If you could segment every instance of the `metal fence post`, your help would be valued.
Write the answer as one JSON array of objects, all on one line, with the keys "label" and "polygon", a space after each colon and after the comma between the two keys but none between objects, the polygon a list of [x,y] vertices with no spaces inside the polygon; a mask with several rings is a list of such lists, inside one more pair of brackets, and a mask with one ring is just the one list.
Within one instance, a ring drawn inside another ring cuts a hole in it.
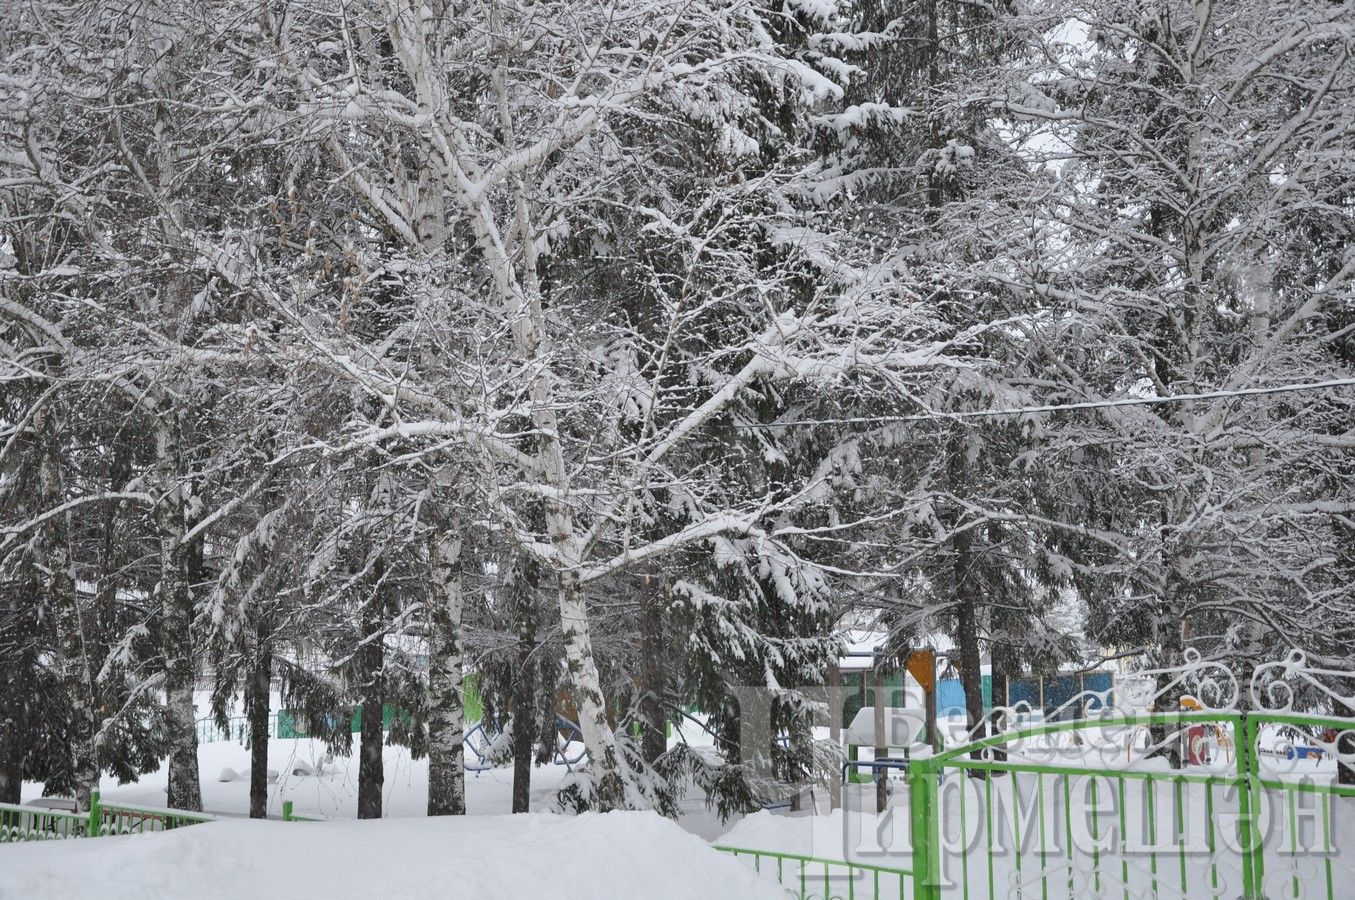
[{"label": "metal fence post", "polygon": [[1239,715],[1238,724],[1239,743],[1237,751],[1237,760],[1240,779],[1239,790],[1239,842],[1242,858],[1243,897],[1249,900],[1262,897],[1264,839],[1260,832],[1257,806],[1260,801],[1257,732],[1255,724],[1244,712]]},{"label": "metal fence post", "polygon": [[100,794],[98,790],[92,790],[90,794],[90,801],[88,815],[87,836],[94,837],[100,836],[102,821],[102,814],[100,798]]},{"label": "metal fence post", "polygon": [[910,833],[912,848],[915,900],[935,900],[939,897],[940,849],[936,825],[938,813],[938,789],[934,767],[926,757],[920,759],[914,758],[910,761],[907,778],[910,798]]},{"label": "metal fence post", "polygon": [[284,821],[292,821],[293,805],[292,801],[288,800],[283,800],[282,805],[282,817]]}]

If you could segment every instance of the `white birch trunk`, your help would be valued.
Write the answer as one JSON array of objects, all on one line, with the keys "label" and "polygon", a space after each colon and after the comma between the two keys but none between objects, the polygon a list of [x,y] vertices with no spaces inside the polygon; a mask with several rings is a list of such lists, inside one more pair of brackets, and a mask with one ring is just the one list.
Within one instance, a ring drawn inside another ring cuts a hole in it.
[{"label": "white birch trunk", "polygon": [[[558,572],[559,607],[565,656],[579,718],[578,723],[591,760],[598,806],[606,810],[625,804],[624,776],[614,735],[606,717],[606,704],[592,648],[591,632],[583,586],[579,578],[581,543],[576,536],[573,513],[568,498],[569,478],[559,437],[560,430],[550,378],[542,365],[530,388],[534,423],[540,432],[538,457],[547,483],[555,490],[546,515],[548,533],[562,563]],[[516,187],[520,237],[528,260],[524,267],[525,287],[517,336],[524,359],[536,360],[549,355],[546,345],[545,319],[535,269],[535,255],[527,221],[526,203],[520,183]]]},{"label": "white birch trunk", "polygon": [[[592,762],[598,804],[605,809],[623,805],[625,795],[615,738],[607,722],[600,678],[592,650],[591,633],[582,586],[578,576],[582,546],[577,537],[569,495],[570,481],[560,440],[549,359],[550,350],[537,270],[538,256],[525,186],[519,174],[508,179],[513,208],[502,229],[495,208],[485,192],[468,190],[465,172],[451,147],[443,147],[437,159],[441,176],[467,216],[501,302],[511,321],[516,354],[536,372],[528,389],[532,420],[538,432],[534,457],[538,475],[551,489],[552,498],[546,510],[547,529],[558,556],[559,605],[566,660],[580,720],[578,724]],[[423,108],[435,109],[439,106],[420,47],[405,43],[404,56]],[[511,147],[516,140],[502,62],[493,75],[505,143]],[[491,31],[498,30],[497,10],[491,10]],[[437,145],[435,129],[429,134]]]},{"label": "white birch trunk", "polygon": [[445,530],[433,537],[430,548],[432,591],[430,606],[429,688],[431,709],[429,719],[429,787],[427,805],[427,815],[464,815],[466,811],[464,788],[464,712],[461,633],[464,604],[461,580],[461,539],[453,532]]}]

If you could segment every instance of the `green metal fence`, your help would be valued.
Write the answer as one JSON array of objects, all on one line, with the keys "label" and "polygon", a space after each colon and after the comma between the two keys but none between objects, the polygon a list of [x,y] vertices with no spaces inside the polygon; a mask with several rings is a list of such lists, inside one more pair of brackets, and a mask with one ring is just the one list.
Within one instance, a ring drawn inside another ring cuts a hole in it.
[{"label": "green metal fence", "polygon": [[295,814],[293,810],[293,801],[285,799],[282,803],[282,820],[287,821],[314,822],[326,821],[324,819]]},{"label": "green metal fence", "polygon": [[[233,716],[227,718],[225,728],[213,717],[204,717],[196,721],[197,740],[200,744],[230,741],[246,743],[251,733],[248,716]],[[287,736],[280,734],[279,713],[274,713],[269,716],[268,725],[268,734],[271,739]]]},{"label": "green metal fence", "polygon": [[1250,802],[1254,808],[1259,806],[1256,798],[1267,798],[1282,809],[1283,828],[1273,841],[1262,842],[1252,857],[1252,882],[1260,896],[1273,884],[1283,890],[1285,877],[1289,878],[1293,897],[1300,897],[1299,873],[1294,866],[1286,866],[1273,877],[1267,874],[1267,861],[1287,855],[1292,859],[1300,854],[1300,802],[1313,805],[1318,821],[1315,831],[1321,834],[1320,852],[1310,855],[1310,861],[1322,869],[1312,881],[1324,885],[1327,900],[1349,895],[1355,888],[1348,880],[1338,892],[1332,864],[1336,853],[1331,834],[1333,803],[1339,798],[1355,798],[1355,786],[1331,781],[1285,779],[1278,774],[1263,771],[1256,751],[1259,736],[1266,727],[1287,726],[1343,732],[1355,727],[1351,719],[1265,712],[1246,716],[1244,722],[1245,740],[1250,748],[1248,785],[1253,797]]},{"label": "green metal fence", "polygon": [[[913,759],[908,776],[916,900],[933,900],[945,894],[966,897],[1012,897],[1153,896],[1270,898],[1312,896],[1303,889],[1317,887],[1328,900],[1350,895],[1337,890],[1332,864],[1331,805],[1334,797],[1355,797],[1355,787],[1337,784],[1329,772],[1318,778],[1263,770],[1258,738],[1265,727],[1344,730],[1355,727],[1353,720],[1310,715],[1211,711],[1131,715],[1052,723],[986,738],[929,758]],[[1192,767],[1195,771],[1168,768],[1165,758],[1150,760],[1140,769],[1126,766],[1119,737],[1145,725],[1169,741],[1213,733],[1228,737],[1236,751],[1231,761]],[[1064,732],[1094,733],[1114,759],[1087,762],[1085,748],[1077,765],[1042,761],[1068,746],[1046,739]],[[1312,820],[1315,834],[1301,841],[1303,819]]]},{"label": "green metal fence", "polygon": [[104,804],[97,791],[91,795],[90,808],[86,814],[28,806],[0,803],[0,842],[38,841],[159,832],[215,820],[214,816],[177,810],[159,809],[121,804]]},{"label": "green metal fence", "polygon": [[102,803],[97,792],[91,798],[91,821],[98,821],[98,835],[117,835],[159,832],[214,821],[216,817],[208,814],[169,809],[160,809],[122,804]]},{"label": "green metal fence", "polygon": [[9,804],[0,804],[0,843],[48,840],[61,840],[87,836],[89,832],[90,817],[75,813]]},{"label": "green metal fence", "polygon": [[[1193,711],[1120,714],[1105,710],[1091,718],[1044,723],[991,736],[938,754],[911,758],[907,774],[908,870],[723,845],[717,849],[751,859],[762,873],[774,864],[777,881],[799,898],[911,898],[917,900],[1000,898],[1167,897],[1257,900],[1354,896],[1355,870],[1340,860],[1334,828],[1338,806],[1355,795],[1355,785],[1339,784],[1335,767],[1302,758],[1331,754],[1337,735],[1355,733],[1355,719],[1283,711]],[[1149,750],[1180,750],[1188,765],[1175,769],[1164,754],[1131,754],[1133,741],[1148,735]],[[1285,745],[1282,730],[1308,744],[1302,754]]]},{"label": "green metal fence", "polygon": [[904,900],[912,871],[852,861],[828,859],[787,853],[714,845],[716,850],[752,859],[756,871],[770,875],[774,864],[778,883],[799,900],[894,900]]}]

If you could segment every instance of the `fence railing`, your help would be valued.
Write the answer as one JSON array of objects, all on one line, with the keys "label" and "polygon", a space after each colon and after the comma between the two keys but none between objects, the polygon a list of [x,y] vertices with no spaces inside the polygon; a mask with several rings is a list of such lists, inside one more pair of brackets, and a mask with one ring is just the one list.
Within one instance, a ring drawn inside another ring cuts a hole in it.
[{"label": "fence railing", "polygon": [[[1332,797],[1355,797],[1355,786],[1336,784],[1334,774],[1263,772],[1259,760],[1259,736],[1263,727],[1288,726],[1307,730],[1352,728],[1351,719],[1284,713],[1206,711],[1153,713],[1051,723],[997,735],[911,762],[908,777],[916,898],[939,899],[943,884],[968,897],[1074,897],[1110,894],[1195,897],[1228,895],[1249,898],[1310,895],[1315,888],[1331,900],[1337,897],[1332,869]],[[1178,749],[1185,757],[1208,728],[1227,729],[1234,752],[1191,767],[1197,771],[1168,768],[1165,759],[1153,759],[1143,768],[1125,768],[1119,737],[1136,729],[1154,729],[1157,749]],[[1068,764],[1042,761],[1039,751],[1057,754],[1061,748],[1041,747],[1041,739],[1069,730],[1102,739],[1108,755],[1103,765],[1085,757]],[[1311,820],[1310,835],[1301,841],[1304,820]],[[1267,862],[1285,861],[1267,872]]]},{"label": "fence railing", "polygon": [[[247,716],[232,716],[227,719],[224,729],[214,717],[206,717],[196,720],[197,739],[199,743],[212,743],[230,741],[246,742],[250,734],[249,720]],[[271,713],[268,722],[268,737],[277,738],[282,736],[279,731],[279,717],[277,713]]]},{"label": "fence railing", "polygon": [[778,884],[799,900],[834,900],[839,897],[853,900],[905,900],[907,885],[912,874],[910,870],[900,869],[846,860],[838,860],[771,851],[742,848],[725,845],[712,845],[714,849],[731,854],[737,858],[751,858],[756,871],[769,876],[774,865]]},{"label": "fence railing", "polygon": [[324,819],[295,814],[293,810],[293,801],[285,799],[282,803],[282,820],[287,821],[314,822],[326,821]]},{"label": "fence railing", "polygon": [[51,840],[60,840],[83,837],[89,833],[90,818],[86,815],[37,807],[30,807],[4,803],[0,805],[0,843]]},{"label": "fence railing", "polygon": [[159,809],[119,804],[104,804],[96,791],[91,795],[90,809],[85,813],[81,813],[37,807],[0,803],[0,842],[38,841],[159,832],[215,820],[215,816],[169,809]]},{"label": "fence railing", "polygon": [[91,797],[90,821],[98,821],[98,835],[113,835],[136,834],[166,831],[181,827],[215,821],[217,817],[208,814],[121,804],[102,803],[97,792]]},{"label": "fence railing", "polygon": [[[1258,798],[1277,799],[1283,811],[1283,826],[1273,849],[1295,860],[1300,856],[1300,798],[1309,794],[1314,807],[1320,802],[1320,813],[1316,811],[1313,839],[1320,833],[1321,845],[1319,852],[1311,854],[1311,861],[1320,864],[1321,871],[1312,873],[1312,881],[1325,884],[1325,896],[1331,900],[1349,891],[1335,892],[1332,859],[1336,851],[1332,843],[1333,798],[1355,798],[1355,785],[1306,780],[1287,780],[1261,770],[1256,750],[1262,729],[1277,726],[1298,726],[1303,728],[1328,729],[1340,733],[1352,729],[1351,719],[1268,712],[1247,714],[1244,721],[1245,740],[1252,749],[1250,762],[1251,773],[1248,779],[1253,794],[1252,807],[1259,810]],[[1276,878],[1268,881],[1265,846],[1263,840],[1251,858],[1253,867],[1252,882],[1260,894]],[[1292,866],[1287,868],[1293,898],[1302,895],[1297,867]],[[1298,754],[1294,753],[1289,759],[1298,759]]]}]

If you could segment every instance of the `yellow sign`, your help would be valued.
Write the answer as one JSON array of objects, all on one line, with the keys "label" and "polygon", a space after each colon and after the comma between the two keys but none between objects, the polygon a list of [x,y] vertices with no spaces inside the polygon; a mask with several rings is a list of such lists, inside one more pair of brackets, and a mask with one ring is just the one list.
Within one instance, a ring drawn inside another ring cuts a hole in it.
[{"label": "yellow sign", "polygon": [[927,650],[911,651],[906,661],[906,669],[928,694],[935,690],[935,655],[933,650]]}]

